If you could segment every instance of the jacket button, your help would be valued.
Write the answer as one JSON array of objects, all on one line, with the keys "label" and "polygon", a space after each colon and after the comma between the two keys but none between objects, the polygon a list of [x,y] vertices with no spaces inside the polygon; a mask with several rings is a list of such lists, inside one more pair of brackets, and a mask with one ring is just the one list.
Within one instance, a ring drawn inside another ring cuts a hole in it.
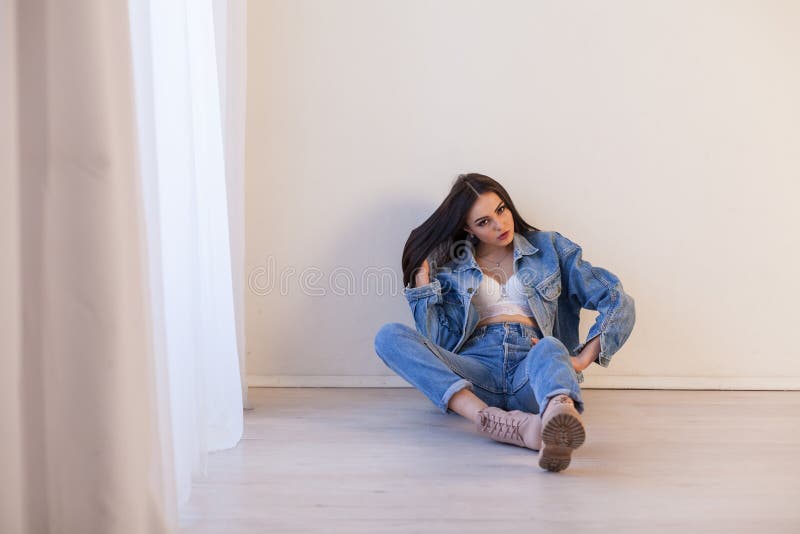
[{"label": "jacket button", "polygon": [[471,287],[470,286],[467,290],[468,293],[472,293],[473,292],[473,288]]}]

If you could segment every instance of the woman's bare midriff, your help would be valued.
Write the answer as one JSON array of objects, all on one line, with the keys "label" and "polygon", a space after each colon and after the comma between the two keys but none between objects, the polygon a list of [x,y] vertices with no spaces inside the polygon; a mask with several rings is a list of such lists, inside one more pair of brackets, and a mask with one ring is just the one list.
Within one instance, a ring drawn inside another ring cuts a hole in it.
[{"label": "woman's bare midriff", "polygon": [[532,318],[522,315],[498,315],[482,320],[477,324],[476,329],[481,327],[487,324],[507,322],[515,322],[524,324],[535,327],[537,323]]}]

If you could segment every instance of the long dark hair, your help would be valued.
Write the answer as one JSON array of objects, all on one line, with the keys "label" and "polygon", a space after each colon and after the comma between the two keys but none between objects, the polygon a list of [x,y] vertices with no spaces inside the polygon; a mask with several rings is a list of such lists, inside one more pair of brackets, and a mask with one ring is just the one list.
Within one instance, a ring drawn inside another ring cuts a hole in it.
[{"label": "long dark hair", "polygon": [[406,287],[413,281],[424,260],[431,256],[431,276],[435,265],[442,265],[451,259],[463,256],[465,245],[474,248],[479,241],[477,237],[472,240],[464,229],[469,211],[480,194],[488,192],[495,192],[512,212],[514,223],[514,232],[519,233],[539,230],[526,222],[519,214],[504,187],[493,179],[485,175],[474,173],[460,175],[456,178],[448,195],[431,216],[419,226],[411,231],[404,248],[402,256],[403,282]]}]

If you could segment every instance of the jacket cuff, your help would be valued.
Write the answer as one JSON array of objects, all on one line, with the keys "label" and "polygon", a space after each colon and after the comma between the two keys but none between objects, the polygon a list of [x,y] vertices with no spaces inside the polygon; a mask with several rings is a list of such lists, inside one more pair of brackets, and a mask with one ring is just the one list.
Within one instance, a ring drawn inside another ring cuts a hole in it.
[{"label": "jacket cuff", "polygon": [[406,286],[404,289],[404,293],[406,298],[410,303],[417,300],[434,296],[441,296],[441,282],[435,278],[431,282],[423,286],[415,287]]},{"label": "jacket cuff", "polygon": [[572,354],[577,356],[590,341],[599,336],[600,336],[600,351],[598,357],[592,362],[598,364],[603,367],[607,368],[609,366],[611,358],[604,351],[604,332],[600,332],[589,338],[584,342],[580,344],[573,350]]}]

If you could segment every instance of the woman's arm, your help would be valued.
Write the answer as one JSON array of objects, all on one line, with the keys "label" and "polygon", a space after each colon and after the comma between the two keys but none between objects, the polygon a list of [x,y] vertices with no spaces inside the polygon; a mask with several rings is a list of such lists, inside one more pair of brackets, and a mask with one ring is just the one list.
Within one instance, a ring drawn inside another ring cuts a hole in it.
[{"label": "woman's arm", "polygon": [[558,253],[562,275],[562,286],[567,292],[569,298],[576,306],[599,312],[597,319],[590,329],[586,341],[577,348],[577,364],[588,366],[593,360],[605,368],[609,365],[611,357],[624,343],[628,338],[635,322],[635,306],[633,298],[625,292],[618,277],[609,271],[583,260],[581,247],[554,231],[556,248]]},{"label": "woman's arm", "polygon": [[430,268],[427,258],[415,274],[415,283],[404,288],[404,294],[411,309],[417,331],[438,345],[442,344],[441,333],[442,315],[442,292],[441,285],[438,279],[430,280]]},{"label": "woman's arm", "polygon": [[600,352],[600,337],[596,337],[585,344],[580,353],[572,358],[572,363],[575,370],[579,372],[584,370],[590,365],[597,360]]}]

